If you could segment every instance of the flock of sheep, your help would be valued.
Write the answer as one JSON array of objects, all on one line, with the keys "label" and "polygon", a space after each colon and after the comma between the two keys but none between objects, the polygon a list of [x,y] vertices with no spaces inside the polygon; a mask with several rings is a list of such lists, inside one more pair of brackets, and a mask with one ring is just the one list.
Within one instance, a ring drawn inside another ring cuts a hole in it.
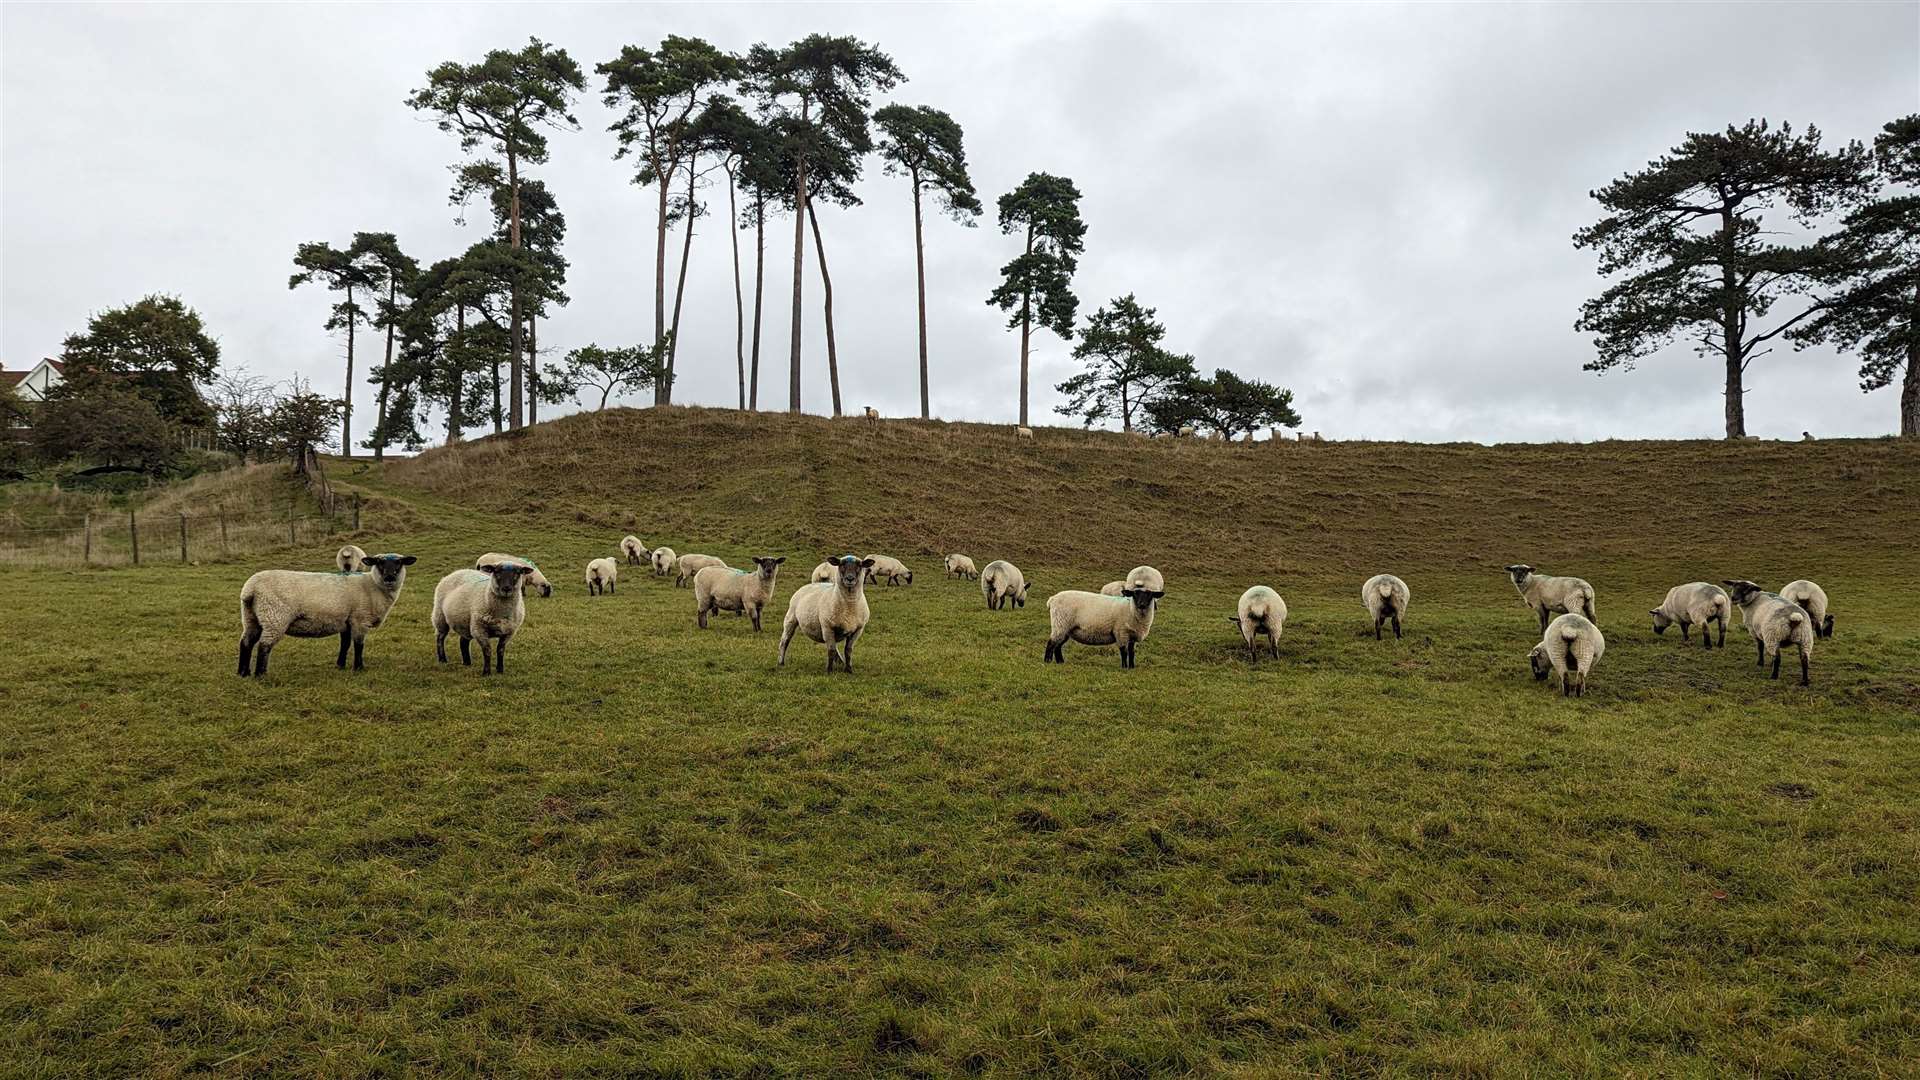
[{"label": "flock of sheep", "polygon": [[[340,638],[337,666],[344,668],[350,645],[359,671],[365,635],[380,626],[397,599],[414,555],[368,555],[356,545],[340,548],[333,573],[267,569],[253,574],[242,587],[239,675],[264,676],[270,652],[283,636]],[[1709,626],[1717,623],[1718,645],[1724,649],[1727,617],[1736,606],[1757,646],[1759,666],[1772,660],[1772,678],[1779,678],[1781,647],[1791,643],[1799,653],[1802,685],[1808,684],[1813,641],[1834,632],[1827,597],[1818,584],[1800,579],[1771,594],[1749,580],[1727,580],[1723,587],[1702,581],[1676,586],[1650,614],[1656,635],[1677,623],[1687,641],[1698,623],[1703,647],[1714,648]],[[550,597],[553,585],[531,561],[496,551],[444,576],[435,588],[432,612],[438,661],[447,662],[446,637],[458,634],[463,664],[471,665],[471,644],[480,644],[483,675],[504,671],[507,644],[525,621],[524,593],[530,587]],[[913,571],[895,557],[877,555],[834,557],[815,566],[808,584],[793,591],[783,621],[777,661],[783,666],[796,632],[827,647],[826,669],[852,671],[853,649],[872,616],[864,590],[868,584],[912,585]],[[1527,657],[1536,680],[1556,677],[1563,695],[1580,696],[1606,645],[1595,615],[1595,589],[1580,577],[1540,575],[1528,564],[1504,568],[1523,601],[1538,615],[1542,638]],[[1138,646],[1151,632],[1156,604],[1165,594],[1164,576],[1152,566],[1140,566],[1096,592],[1065,590],[1048,597],[1049,631],[1043,661],[1063,662],[1066,642],[1118,646],[1122,667],[1136,667]],[[764,609],[776,596],[776,577],[785,557],[753,557],[753,569],[735,569],[718,557],[653,548],[628,535],[618,547],[628,566],[643,565],[692,589],[698,627],[707,628],[709,615],[725,611],[747,616],[759,632]],[[1231,617],[1252,661],[1261,655],[1255,641],[1263,633],[1275,658],[1288,611],[1284,599],[1269,586],[1256,585],[1244,591]],[[998,559],[977,570],[971,557],[955,553],[945,557],[947,576],[977,580],[989,611],[1024,606],[1033,583],[1012,563]],[[1399,639],[1411,594],[1404,580],[1384,572],[1367,579],[1360,592],[1378,641],[1388,624]],[[621,567],[614,557],[589,561],[584,575],[589,595],[613,594]]]}]

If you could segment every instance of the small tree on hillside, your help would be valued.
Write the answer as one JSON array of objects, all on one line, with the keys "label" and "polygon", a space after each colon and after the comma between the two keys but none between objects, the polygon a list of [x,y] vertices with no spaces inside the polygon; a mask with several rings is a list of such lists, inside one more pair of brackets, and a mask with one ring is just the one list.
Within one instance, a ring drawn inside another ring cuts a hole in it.
[{"label": "small tree on hillside", "polygon": [[[374,452],[375,461],[381,460],[396,428],[390,416],[396,394],[394,359],[397,335],[409,284],[419,270],[417,262],[402,251],[393,233],[362,233],[356,235],[353,247],[359,255],[359,261],[374,268],[387,293],[379,299],[370,323],[385,332],[385,354],[381,365],[370,373],[370,381],[378,387],[374,430],[363,445]],[[402,383],[397,389],[405,391]]]},{"label": "small tree on hillside", "polygon": [[999,199],[999,223],[1003,234],[1023,234],[1023,253],[1002,269],[1002,282],[988,298],[988,303],[1012,313],[1008,326],[1021,330],[1019,422],[1023,427],[1029,424],[1029,367],[1031,328],[1035,320],[1064,339],[1071,339],[1078,298],[1071,292],[1071,278],[1077,266],[1077,257],[1083,250],[1086,227],[1078,213],[1079,192],[1069,179],[1033,172],[1019,187]]},{"label": "small tree on hillside", "polygon": [[1863,393],[1883,388],[1900,378],[1900,432],[1903,437],[1920,437],[1920,113],[1889,122],[1873,144],[1879,177],[1893,189],[1849,213],[1836,234],[1820,241],[1832,259],[1822,274],[1829,291],[1816,318],[1791,333],[1800,344],[1825,342],[1860,355],[1859,382]]},{"label": "small tree on hillside", "polygon": [[570,351],[562,366],[548,368],[547,381],[555,387],[565,386],[569,392],[599,391],[597,410],[604,410],[610,398],[616,393],[647,388],[658,380],[671,377],[665,362],[666,349],[659,346],[637,346],[605,348],[590,344]]},{"label": "small tree on hillside", "polygon": [[1175,355],[1162,347],[1166,327],[1155,319],[1156,309],[1142,307],[1131,293],[1094,312],[1072,353],[1088,370],[1057,385],[1056,390],[1070,399],[1055,412],[1083,417],[1086,427],[1101,419],[1120,419],[1123,431],[1133,431],[1135,418],[1145,407],[1170,388],[1197,376],[1192,356]]},{"label": "small tree on hillside", "polygon": [[1598,250],[1602,275],[1628,274],[1584,305],[1575,329],[1594,333],[1599,356],[1584,366],[1596,373],[1626,367],[1683,336],[1693,339],[1699,354],[1717,356],[1724,366],[1726,437],[1745,436],[1743,372],[1774,340],[1817,312],[1813,305],[1763,330],[1759,325],[1780,298],[1805,291],[1830,256],[1813,246],[1790,246],[1769,240],[1762,215],[1780,205],[1805,225],[1860,193],[1870,174],[1870,158],[1857,141],[1831,153],[1821,150],[1819,131],[1811,126],[1798,136],[1785,124],[1775,131],[1763,120],[1717,133],[1691,133],[1670,154],[1592,194],[1610,214],[1574,236],[1575,247]]},{"label": "small tree on hillside", "polygon": [[359,233],[344,250],[323,242],[311,242],[300,244],[292,261],[300,269],[288,279],[289,290],[316,281],[330,291],[343,293],[343,299],[331,308],[324,328],[330,331],[344,330],[346,334],[345,395],[342,400],[341,423],[341,442],[343,457],[351,454],[352,395],[354,380],[356,327],[372,322],[372,313],[357,301],[356,292],[366,296],[376,293],[385,280],[385,271],[372,254],[369,239],[375,234]]},{"label": "small tree on hillside", "polygon": [[215,428],[218,445],[247,463],[259,460],[269,444],[268,420],[275,402],[272,387],[262,378],[241,369],[222,376],[214,385],[211,396],[216,416]]},{"label": "small tree on hillside", "polygon": [[271,448],[293,461],[296,472],[304,474],[309,471],[319,452],[327,447],[329,438],[344,409],[344,402],[315,393],[303,381],[296,379],[291,383],[289,391],[278,399],[268,417]]},{"label": "small tree on hillside", "polygon": [[924,235],[922,221],[922,193],[930,188],[936,195],[937,210],[970,228],[983,210],[968,174],[961,126],[946,112],[924,106],[889,105],[874,113],[874,120],[883,133],[879,148],[889,175],[905,175],[909,180],[914,214],[921,418],[930,419]]},{"label": "small tree on hillside", "polygon": [[1161,432],[1174,433],[1186,427],[1207,427],[1229,440],[1243,432],[1249,439],[1262,428],[1275,426],[1298,427],[1302,421],[1292,406],[1292,392],[1258,380],[1242,378],[1225,369],[1217,369],[1212,379],[1191,378],[1183,381],[1148,403],[1144,410],[1150,426]]},{"label": "small tree on hillside", "polygon": [[118,381],[152,403],[166,422],[187,427],[203,427],[212,420],[212,412],[198,390],[212,382],[218,370],[220,348],[206,332],[200,315],[173,296],[151,295],[133,304],[91,316],[86,332],[70,335],[63,343],[62,355],[68,382],[85,383],[92,374]]}]

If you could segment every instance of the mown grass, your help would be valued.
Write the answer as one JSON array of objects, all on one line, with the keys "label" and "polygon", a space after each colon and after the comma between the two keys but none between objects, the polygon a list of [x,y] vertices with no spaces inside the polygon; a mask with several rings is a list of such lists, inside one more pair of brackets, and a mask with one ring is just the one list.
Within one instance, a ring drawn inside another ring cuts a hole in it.
[{"label": "mown grass", "polygon": [[[419,526],[371,539],[422,558],[390,623],[371,637],[365,674],[336,672],[331,642],[287,642],[261,684],[233,677],[236,590],[253,563],[13,575],[13,676],[0,696],[0,1061],[18,1075],[391,1075],[414,1071],[530,1075],[1346,1073],[1906,1074],[1920,1053],[1920,628],[1905,581],[1920,504],[1868,505],[1870,491],[1914,490],[1914,456],[1881,444],[1821,448],[1791,527],[1816,531],[1812,546],[1743,545],[1737,530],[1654,529],[1631,508],[1661,502],[1657,469],[1600,497],[1604,477],[1635,474],[1619,448],[1146,447],[1166,461],[1130,461],[1126,444],[1051,432],[1090,485],[1162,484],[1069,537],[1074,508],[1032,498],[1023,450],[961,429],[946,467],[929,474],[917,432],[798,430],[795,453],[715,446],[740,420],[678,411],[619,420],[644,439],[680,439],[683,488],[629,490],[619,453],[572,477],[554,461],[594,452],[580,429],[537,430],[496,460],[503,439],[357,478],[409,507]],[[1719,653],[1652,636],[1640,614],[1677,581],[1736,573],[1771,584],[1809,574],[1833,595],[1840,635],[1817,649],[1811,689],[1763,679],[1738,629]],[[434,578],[492,547],[536,557],[560,591],[534,602],[505,678],[434,664],[427,614]],[[576,568],[613,548],[630,515],[647,541],[730,556],[786,553],[780,600],[762,635],[730,616],[696,631],[690,594],[635,571],[612,597],[588,598]],[[821,647],[799,642],[786,670],[772,667],[783,598],[823,553],[891,549],[921,570],[913,587],[873,589],[874,622],[850,676],[825,676]],[[1213,528],[1214,566],[1165,558],[1170,595],[1133,672],[1108,650],[1069,646],[1067,665],[1041,665],[1047,591],[1089,586]],[[1526,674],[1535,625],[1496,566],[1520,557],[1594,581],[1610,646],[1584,700],[1564,700]],[[1514,461],[1531,455],[1589,465],[1589,509],[1541,503],[1541,532],[1573,524],[1605,555],[1548,561],[1564,538],[1499,536]],[[1026,610],[985,612],[974,584],[943,580],[918,538],[969,500],[960,547],[980,560],[1012,553],[1042,585]],[[1249,668],[1223,615],[1253,579],[1279,587],[1292,610],[1280,660]],[[1254,500],[1284,482],[1320,525],[1248,552],[1212,501]],[[1406,575],[1415,594],[1406,640],[1375,642],[1357,596],[1364,570]],[[1380,477],[1399,514],[1332,513],[1347,498],[1314,468]],[[1738,493],[1778,481],[1722,468],[1712,481]],[[1283,481],[1246,466],[1260,453],[1295,455]],[[1690,463],[1720,448],[1655,447]],[[293,562],[324,568],[332,549],[316,545]],[[1424,508],[1466,502],[1477,522]]]}]

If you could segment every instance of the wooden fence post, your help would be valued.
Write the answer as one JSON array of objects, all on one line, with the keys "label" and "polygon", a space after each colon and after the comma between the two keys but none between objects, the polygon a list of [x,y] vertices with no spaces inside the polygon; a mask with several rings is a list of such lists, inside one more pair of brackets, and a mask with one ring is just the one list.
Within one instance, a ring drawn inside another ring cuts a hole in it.
[{"label": "wooden fence post", "polygon": [[135,511],[129,510],[129,519],[130,538],[133,564],[137,566],[139,562],[139,553],[137,523],[137,515]]},{"label": "wooden fence post", "polygon": [[91,512],[85,514],[83,529],[84,533],[83,548],[83,565],[90,565],[91,559],[92,534],[91,525]]},{"label": "wooden fence post", "polygon": [[218,515],[220,530],[223,556],[230,554],[228,543],[228,538],[227,523],[223,506],[218,510]]},{"label": "wooden fence post", "polygon": [[187,515],[182,511],[179,515],[180,554],[182,563],[186,563],[188,559],[188,532]]},{"label": "wooden fence post", "polygon": [[290,546],[297,546],[297,540],[295,530],[295,522],[296,502],[290,498],[289,507],[288,523],[289,533],[289,542]]}]

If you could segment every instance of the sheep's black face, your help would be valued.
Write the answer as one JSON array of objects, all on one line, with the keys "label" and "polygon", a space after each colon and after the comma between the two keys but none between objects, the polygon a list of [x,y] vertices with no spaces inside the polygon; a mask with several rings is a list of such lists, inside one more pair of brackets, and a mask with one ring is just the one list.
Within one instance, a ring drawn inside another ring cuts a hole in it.
[{"label": "sheep's black face", "polygon": [[1544,647],[1536,646],[1529,653],[1529,664],[1536,681],[1545,681],[1551,673],[1551,664],[1546,656]]},{"label": "sheep's black face", "polygon": [[532,572],[532,567],[517,563],[484,564],[477,569],[492,576],[494,595],[501,597],[510,597],[520,588],[524,577]]},{"label": "sheep's black face", "polygon": [[1652,609],[1650,613],[1652,617],[1652,631],[1658,635],[1663,634],[1672,621],[1661,609]]},{"label": "sheep's black face", "polygon": [[1756,595],[1763,591],[1758,585],[1750,581],[1742,580],[1726,580],[1722,582],[1728,590],[1730,597],[1735,604],[1744,606]]},{"label": "sheep's black face", "polygon": [[835,569],[835,580],[840,588],[850,592],[860,588],[863,580],[873,565],[872,558],[861,559],[851,555],[846,555],[827,560]]},{"label": "sheep's black face", "polygon": [[364,566],[376,575],[383,586],[390,587],[397,586],[403,578],[406,566],[413,565],[417,561],[415,556],[390,553],[365,557],[362,561]]},{"label": "sheep's black face", "polygon": [[1144,589],[1127,588],[1123,590],[1122,596],[1131,599],[1138,612],[1144,613],[1151,609],[1154,603],[1165,595],[1164,591],[1159,591]]},{"label": "sheep's black face", "polygon": [[1509,575],[1511,581],[1516,587],[1521,586],[1533,572],[1533,567],[1526,564],[1514,564],[1504,568]]},{"label": "sheep's black face", "polygon": [[785,557],[754,557],[754,561],[758,567],[760,575],[763,579],[770,581],[774,579],[778,566],[785,562]]}]

